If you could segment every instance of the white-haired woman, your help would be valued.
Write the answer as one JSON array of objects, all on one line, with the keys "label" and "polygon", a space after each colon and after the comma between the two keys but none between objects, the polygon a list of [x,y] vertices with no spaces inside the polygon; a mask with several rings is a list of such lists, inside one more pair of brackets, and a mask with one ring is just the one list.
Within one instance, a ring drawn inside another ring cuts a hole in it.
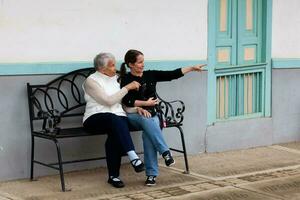
[{"label": "white-haired woman", "polygon": [[136,153],[134,147],[130,134],[126,114],[123,109],[121,103],[122,98],[131,90],[136,90],[139,88],[140,84],[134,81],[126,85],[120,89],[120,85],[117,81],[116,68],[116,62],[114,56],[109,53],[99,53],[94,59],[94,65],[96,72],[90,75],[83,84],[85,94],[86,106],[83,121],[83,125],[86,130],[93,133],[106,133],[108,136],[105,145],[106,155],[106,159],[108,170],[108,183],[115,187],[119,188],[124,187],[124,184],[119,177],[119,173],[122,155],[127,154],[136,172],[140,172],[144,170],[144,165]]}]

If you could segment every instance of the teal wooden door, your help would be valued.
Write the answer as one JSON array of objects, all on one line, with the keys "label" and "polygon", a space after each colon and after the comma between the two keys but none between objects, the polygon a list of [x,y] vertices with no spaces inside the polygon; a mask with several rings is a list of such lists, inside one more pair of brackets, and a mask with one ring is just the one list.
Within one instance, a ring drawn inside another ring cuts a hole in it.
[{"label": "teal wooden door", "polygon": [[268,35],[268,29],[270,25],[266,23],[270,10],[267,9],[271,1],[267,0],[209,0],[209,45],[208,68],[208,101],[214,105],[208,105],[208,120],[209,124],[221,120],[250,117],[269,116],[265,109],[266,105],[270,106],[270,57],[268,53],[269,49],[267,47],[270,39]]}]

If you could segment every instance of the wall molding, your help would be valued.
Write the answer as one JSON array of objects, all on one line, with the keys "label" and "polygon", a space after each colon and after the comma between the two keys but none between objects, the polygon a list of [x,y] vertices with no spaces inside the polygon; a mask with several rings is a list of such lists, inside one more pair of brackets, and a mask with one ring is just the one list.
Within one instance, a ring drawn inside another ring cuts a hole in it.
[{"label": "wall molding", "polygon": [[[31,75],[52,74],[61,74],[69,72],[77,69],[89,67],[93,66],[92,62],[84,61],[79,62],[69,61],[64,62],[47,62],[25,63],[0,63],[0,75],[4,76],[17,75]],[[206,64],[208,60],[153,60],[151,61],[145,61],[145,69],[162,70],[170,70],[186,66],[200,64]],[[121,65],[122,61],[117,61],[117,69]]]},{"label": "wall molding", "polygon": [[275,69],[287,69],[300,68],[300,58],[273,58],[272,61],[272,68]]},{"label": "wall molding", "polygon": [[[0,75],[30,75],[51,74],[61,74],[69,72],[77,69],[84,68],[92,66],[92,62],[84,61],[68,61],[64,62],[49,62],[19,63],[0,63]],[[145,61],[145,69],[168,70],[174,69],[180,67],[191,65],[200,64],[207,64],[207,60],[152,60],[148,61]],[[272,58],[272,69],[289,69],[300,68],[300,58]],[[122,61],[117,61],[117,64],[119,67]],[[207,67],[203,69],[207,70]]]}]

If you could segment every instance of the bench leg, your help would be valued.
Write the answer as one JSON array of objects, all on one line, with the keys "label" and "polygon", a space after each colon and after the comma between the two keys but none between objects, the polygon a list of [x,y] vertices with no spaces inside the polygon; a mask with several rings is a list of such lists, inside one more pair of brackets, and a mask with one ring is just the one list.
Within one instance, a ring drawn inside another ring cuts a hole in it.
[{"label": "bench leg", "polygon": [[184,135],[182,128],[180,126],[176,126],[179,130],[180,132],[182,145],[183,151],[184,156],[185,164],[186,171],[184,173],[188,174],[190,173],[189,171],[189,167],[188,162],[186,149]]},{"label": "bench leg", "polygon": [[31,182],[33,180],[34,168],[34,161],[33,163],[34,159],[34,155],[35,149],[34,150],[35,145],[34,143],[35,141],[34,136],[31,136],[31,163],[30,174],[30,178]]},{"label": "bench leg", "polygon": [[66,191],[65,188],[64,174],[63,169],[62,160],[60,148],[59,144],[57,140],[53,140],[56,146],[58,159],[59,168],[60,176],[62,191],[64,192]]}]

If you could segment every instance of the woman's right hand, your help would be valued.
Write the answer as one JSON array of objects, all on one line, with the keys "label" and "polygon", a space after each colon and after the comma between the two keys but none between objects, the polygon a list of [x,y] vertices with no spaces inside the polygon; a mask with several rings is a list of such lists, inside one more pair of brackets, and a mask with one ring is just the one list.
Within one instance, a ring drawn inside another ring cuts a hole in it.
[{"label": "woman's right hand", "polygon": [[154,106],[158,104],[159,102],[160,101],[156,98],[155,100],[154,97],[152,97],[150,98],[146,101],[146,105],[144,106]]},{"label": "woman's right hand", "polygon": [[138,90],[140,86],[140,82],[139,84],[137,81],[132,81],[132,82],[126,85],[125,87],[128,91],[131,90]]}]

